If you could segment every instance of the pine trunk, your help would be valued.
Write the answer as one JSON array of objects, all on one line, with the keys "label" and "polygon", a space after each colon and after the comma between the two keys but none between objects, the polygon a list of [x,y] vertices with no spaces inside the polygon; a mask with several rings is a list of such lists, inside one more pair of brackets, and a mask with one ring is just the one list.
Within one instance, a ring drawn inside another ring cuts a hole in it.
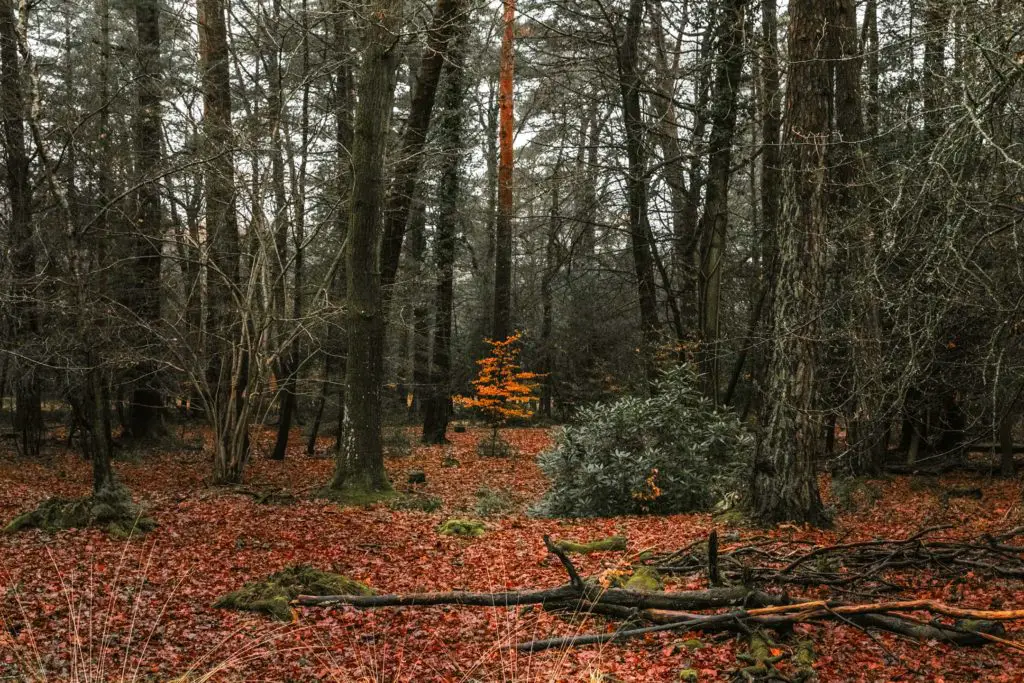
[{"label": "pine trunk", "polygon": [[789,52],[790,61],[783,146],[783,201],[778,248],[779,269],[774,289],[771,344],[755,459],[751,499],[756,517],[767,523],[786,521],[820,524],[826,521],[818,487],[815,462],[822,445],[822,421],[818,406],[818,362],[820,355],[820,320],[826,251],[826,154],[829,126],[829,74],[825,51],[826,33],[830,17],[827,5],[813,0],[795,0],[790,3]]}]

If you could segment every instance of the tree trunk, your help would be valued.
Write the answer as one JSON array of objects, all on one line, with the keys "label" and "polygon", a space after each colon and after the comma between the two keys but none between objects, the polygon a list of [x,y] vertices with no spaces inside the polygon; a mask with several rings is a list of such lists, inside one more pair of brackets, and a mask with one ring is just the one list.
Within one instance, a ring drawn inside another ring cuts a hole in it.
[{"label": "tree trunk", "polygon": [[495,240],[493,339],[498,342],[507,339],[511,334],[512,264],[514,220],[513,173],[513,151],[514,117],[513,106],[514,66],[515,0],[503,0],[504,12],[503,16],[504,28],[501,50],[498,105],[499,109],[499,160],[497,176],[497,214]]},{"label": "tree trunk", "polygon": [[[413,402],[409,408],[411,416],[422,414],[430,383],[430,340],[431,326],[429,298],[421,291],[414,292],[412,331],[412,366]],[[410,279],[421,289],[420,285],[426,278],[425,260],[427,255],[426,226],[426,206],[421,200],[411,216],[409,225],[410,239],[409,248],[410,266],[413,270]]]},{"label": "tree trunk", "polygon": [[381,216],[384,205],[384,160],[393,96],[398,43],[393,39],[400,23],[401,4],[396,0],[375,0],[368,4],[366,15],[373,17],[366,26],[366,41],[360,70],[358,103],[355,116],[352,155],[353,176],[346,262],[348,349],[346,376],[345,408],[331,489],[344,490],[384,491],[390,488],[384,467],[381,437],[381,390],[383,381],[384,329],[378,247],[382,232]]},{"label": "tree trunk", "polygon": [[657,312],[653,257],[649,240],[650,232],[648,224],[646,163],[644,151],[644,125],[641,108],[641,76],[639,70],[639,46],[644,6],[643,0],[631,0],[626,21],[625,35],[618,47],[618,59],[628,164],[628,174],[626,178],[630,244],[639,298],[641,332],[644,346],[641,359],[645,376],[649,380],[654,378],[653,356],[658,339],[659,326]]},{"label": "tree trunk", "polygon": [[543,417],[550,418],[552,414],[553,381],[552,376],[554,361],[553,335],[554,315],[552,285],[560,270],[560,264],[558,256],[558,237],[561,230],[561,212],[560,201],[561,179],[560,175],[562,159],[560,154],[552,171],[551,207],[546,239],[544,270],[542,276],[540,289],[542,310],[540,345],[541,349],[541,367],[542,381],[539,411]]},{"label": "tree trunk", "polygon": [[1015,476],[1015,463],[1013,443],[1013,430],[1018,418],[1018,414],[1015,410],[1009,409],[1004,415],[1000,421],[998,427],[998,432],[1000,447],[1000,472],[1003,477],[1009,478]]},{"label": "tree trunk", "polygon": [[288,256],[288,242],[291,229],[290,209],[285,183],[284,116],[284,90],[281,48],[281,1],[274,0],[271,33],[272,43],[268,60],[268,107],[270,118],[271,152],[271,181],[274,199],[274,252],[270,257],[270,271],[272,275],[273,301],[272,309],[277,323],[274,327],[278,356],[276,371],[278,382],[278,428],[270,459],[281,461],[285,458],[293,416],[297,401],[295,393],[295,372],[292,345],[288,339],[289,331],[283,328],[283,320],[288,317],[286,284]]},{"label": "tree trunk", "polygon": [[[138,42],[137,55],[137,107],[134,130],[136,173],[139,185],[135,198],[136,215],[133,228],[131,254],[132,262],[130,306],[133,312],[147,328],[158,324],[160,320],[160,286],[163,219],[158,178],[161,163],[162,131],[161,103],[162,99],[161,40],[159,21],[160,0],[138,0],[135,4],[135,23]],[[128,431],[134,439],[144,439],[162,436],[166,430],[163,420],[164,398],[156,368],[152,362],[144,362],[135,369],[128,415]],[[153,331],[145,328],[139,331],[145,345],[152,343]]]},{"label": "tree trunk", "polygon": [[789,70],[783,150],[783,207],[778,244],[779,268],[773,299],[771,349],[754,463],[752,498],[755,515],[764,522],[792,521],[820,524],[826,521],[817,482],[815,463],[821,444],[822,424],[817,402],[820,319],[826,251],[826,150],[829,126],[829,75],[825,41],[830,16],[827,5],[813,0],[792,0],[789,6]]},{"label": "tree trunk", "polygon": [[428,35],[426,48],[421,58],[411,99],[408,119],[396,155],[397,163],[384,213],[383,241],[381,247],[381,263],[382,307],[386,318],[396,277],[411,204],[422,163],[424,149],[442,68],[446,59],[454,27],[464,10],[461,0],[437,0],[433,21]]},{"label": "tree trunk", "polygon": [[946,32],[949,21],[949,0],[925,0],[925,17],[923,26],[924,36],[924,52],[922,82],[922,96],[924,112],[924,125],[925,135],[928,140],[935,141],[943,134],[945,116],[942,109],[946,103],[944,94],[946,74]]},{"label": "tree trunk", "polygon": [[[22,86],[22,71],[18,51],[17,22],[11,0],[3,0],[0,4],[0,104],[6,161],[5,177],[9,206],[9,239],[12,246],[11,263],[14,291],[12,339],[18,345],[30,346],[39,329],[37,304],[33,299],[33,280],[36,274],[36,245],[32,225],[32,192],[28,154],[26,150],[24,113],[26,104]],[[14,382],[15,406],[14,424],[18,450],[23,455],[38,456],[43,432],[41,397],[37,372],[30,356],[25,352],[26,362],[17,368]]]},{"label": "tree trunk", "polygon": [[435,244],[435,255],[437,272],[435,318],[430,384],[425,408],[422,439],[424,443],[437,444],[447,443],[446,434],[451,413],[451,346],[453,315],[455,251],[461,217],[462,194],[461,189],[464,117],[463,102],[465,95],[465,31],[468,17],[463,13],[457,20],[450,50],[451,58],[445,74],[446,80],[443,96],[443,117],[440,128],[441,175],[438,188],[438,211]]},{"label": "tree trunk", "polygon": [[737,121],[737,102],[744,57],[744,21],[746,0],[728,0],[721,9],[716,42],[718,47],[717,64],[711,107],[711,133],[708,147],[709,170],[705,192],[705,209],[698,231],[705,246],[701,255],[700,286],[701,332],[704,388],[706,393],[717,406],[719,402],[721,350],[719,346],[720,308],[722,269],[728,220],[728,196],[731,173],[733,139]]},{"label": "tree trunk", "polygon": [[208,321],[207,344],[209,363],[207,390],[209,398],[208,415],[214,427],[214,480],[218,483],[238,483],[248,456],[248,427],[244,407],[247,364],[240,356],[246,353],[242,340],[245,336],[236,318],[233,293],[239,285],[240,254],[234,181],[232,111],[229,70],[229,54],[224,0],[200,0],[198,10],[204,113],[203,130],[208,161],[205,178],[206,200]]},{"label": "tree trunk", "polygon": [[[347,239],[351,208],[351,190],[353,171],[350,154],[353,150],[354,130],[355,85],[352,70],[354,58],[350,46],[349,6],[342,0],[334,0],[333,10],[334,56],[338,64],[334,79],[335,151],[336,158],[338,206],[335,212],[335,240],[340,246],[336,269],[331,279],[330,288],[332,298],[339,302],[344,300],[347,283]],[[335,313],[328,318],[324,368],[325,398],[333,391],[336,395],[337,411],[336,448],[340,447],[345,411],[345,379],[347,371],[347,327],[341,313]]]}]

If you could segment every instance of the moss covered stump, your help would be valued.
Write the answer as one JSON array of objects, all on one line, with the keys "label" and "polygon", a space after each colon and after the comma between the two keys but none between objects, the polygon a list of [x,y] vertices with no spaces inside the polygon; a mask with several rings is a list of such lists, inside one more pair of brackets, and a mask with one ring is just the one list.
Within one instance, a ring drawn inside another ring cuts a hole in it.
[{"label": "moss covered stump", "polygon": [[326,596],[333,595],[373,595],[374,591],[364,584],[342,575],[319,570],[307,565],[289,566],[261,581],[247,583],[240,589],[229,593],[215,600],[214,607],[265,613],[275,619],[283,621],[292,621],[293,613],[290,602],[300,595]]},{"label": "moss covered stump", "polygon": [[51,498],[44,501],[36,508],[17,516],[5,526],[4,531],[10,533],[28,529],[40,529],[51,532],[66,529],[96,527],[104,530],[113,536],[123,538],[152,530],[156,525],[155,521],[143,515],[141,509],[134,503],[127,489],[119,486],[114,488],[106,488],[88,497],[71,499]]}]

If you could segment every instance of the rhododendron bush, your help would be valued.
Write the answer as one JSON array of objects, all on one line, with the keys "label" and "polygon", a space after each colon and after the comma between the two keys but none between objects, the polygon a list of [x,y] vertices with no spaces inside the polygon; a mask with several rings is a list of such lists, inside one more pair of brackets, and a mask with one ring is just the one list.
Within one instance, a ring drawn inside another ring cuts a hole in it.
[{"label": "rhododendron bush", "polygon": [[666,371],[649,398],[627,397],[582,410],[574,423],[561,431],[555,448],[539,457],[540,468],[551,480],[550,490],[535,510],[543,515],[579,517],[650,513],[667,513],[706,510],[732,492],[740,490],[749,467],[752,439],[735,415],[725,410],[717,410],[700,391],[693,370],[685,365]]}]

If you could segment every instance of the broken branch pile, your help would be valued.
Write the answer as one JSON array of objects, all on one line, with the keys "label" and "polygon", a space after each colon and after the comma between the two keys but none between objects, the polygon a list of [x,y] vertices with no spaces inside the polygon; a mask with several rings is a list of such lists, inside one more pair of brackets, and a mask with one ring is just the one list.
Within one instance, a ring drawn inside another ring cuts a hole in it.
[{"label": "broken branch pile", "polygon": [[[869,541],[811,548],[795,541],[772,541],[743,545],[719,553],[714,531],[702,551],[696,543],[672,554],[642,557],[646,566],[673,573],[707,572],[713,583],[742,581],[738,584],[675,592],[649,592],[602,586],[599,582],[581,577],[567,554],[565,545],[544,537],[545,546],[561,563],[569,577],[569,583],[549,589],[483,593],[463,592],[362,596],[351,595],[299,596],[293,603],[308,606],[348,605],[359,608],[443,605],[506,607],[536,604],[548,610],[584,614],[598,614],[623,620],[623,626],[614,632],[530,641],[515,646],[521,651],[535,651],[617,641],[660,631],[736,632],[749,636],[759,629],[767,628],[785,633],[798,623],[837,622],[859,628],[893,632],[907,637],[965,645],[982,645],[993,642],[1024,651],[1024,645],[1005,638],[1004,622],[1024,620],[1024,610],[988,610],[954,607],[935,600],[897,600],[856,603],[830,599],[793,599],[785,592],[774,593],[752,588],[751,576],[766,584],[811,584],[835,587],[869,580],[890,590],[899,588],[881,575],[892,569],[927,568],[948,571],[970,567],[1012,577],[1024,577],[1020,556],[1024,549],[1007,543],[1024,532],[1022,528],[972,541],[924,540],[941,527],[932,527],[906,539]],[[743,563],[748,558],[757,558],[757,566]]]},{"label": "broken branch pile", "polygon": [[791,540],[767,540],[718,549],[714,532],[709,540],[695,543],[675,552],[641,557],[641,562],[664,574],[685,575],[707,571],[709,576],[750,585],[764,584],[817,586],[882,593],[905,589],[886,578],[886,574],[897,571],[926,570],[937,576],[956,576],[971,571],[1007,578],[1024,578],[1023,546],[1012,545],[1013,539],[1024,534],[1024,527],[1018,527],[998,535],[987,534],[975,539],[929,540],[929,536],[951,527],[935,526],[926,528],[905,539],[883,539],[827,546],[814,546],[807,542]]}]

